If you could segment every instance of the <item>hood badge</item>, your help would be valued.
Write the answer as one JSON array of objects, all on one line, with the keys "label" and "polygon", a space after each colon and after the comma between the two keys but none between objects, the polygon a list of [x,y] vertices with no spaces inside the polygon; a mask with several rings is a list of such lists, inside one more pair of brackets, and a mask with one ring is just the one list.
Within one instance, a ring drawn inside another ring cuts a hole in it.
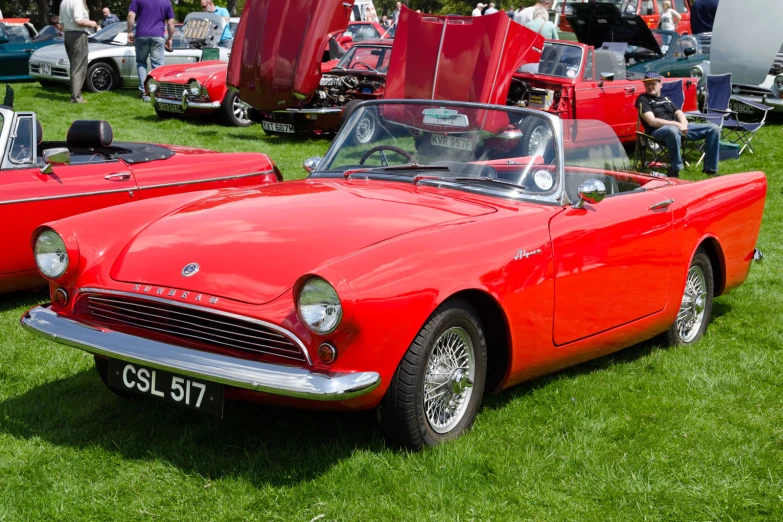
[{"label": "hood badge", "polygon": [[189,277],[194,275],[198,272],[200,267],[198,263],[189,263],[182,269],[181,274],[184,277]]},{"label": "hood badge", "polygon": [[[200,302],[208,300],[209,304],[216,304],[220,298],[212,296],[205,296],[202,294],[198,294],[188,291],[182,291],[178,297],[184,300],[191,300],[196,302]],[[166,297],[177,297],[178,290],[174,289],[168,289],[165,287],[157,287],[153,293],[156,295],[161,296],[165,294]],[[154,287],[152,286],[142,286],[138,284],[133,286],[133,291],[140,291],[143,293],[149,294]],[[195,295],[191,298],[191,294],[195,294]]]},{"label": "hood badge", "polygon": [[513,259],[516,260],[526,259],[531,256],[542,253],[542,249],[531,250],[533,251],[527,251],[523,249],[519,249]]}]

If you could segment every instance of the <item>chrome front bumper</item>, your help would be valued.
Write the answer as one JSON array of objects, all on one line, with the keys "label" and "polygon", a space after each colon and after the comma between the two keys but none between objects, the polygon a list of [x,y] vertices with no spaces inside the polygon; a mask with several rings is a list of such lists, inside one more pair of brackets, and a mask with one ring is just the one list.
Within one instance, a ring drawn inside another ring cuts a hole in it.
[{"label": "chrome front bumper", "polygon": [[59,315],[45,305],[32,308],[21,319],[22,326],[45,338],[96,354],[225,385],[282,396],[323,401],[335,401],[351,399],[369,393],[380,385],[380,375],[375,372],[335,373],[318,373],[302,368],[253,361],[181,347],[105,329],[98,329]]},{"label": "chrome front bumper", "polygon": [[220,108],[221,104],[220,102],[194,102],[189,100],[185,97],[181,100],[163,99],[151,96],[151,101],[153,105],[157,103],[177,106],[181,106],[184,112],[190,108],[195,109],[204,109],[215,110]]}]

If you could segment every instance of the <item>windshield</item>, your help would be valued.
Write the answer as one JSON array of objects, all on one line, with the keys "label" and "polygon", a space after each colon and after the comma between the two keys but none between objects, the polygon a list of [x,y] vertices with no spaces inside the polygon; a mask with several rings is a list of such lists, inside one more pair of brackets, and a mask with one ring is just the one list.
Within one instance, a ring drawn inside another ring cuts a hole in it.
[{"label": "windshield", "polygon": [[581,47],[566,44],[546,43],[539,62],[537,70],[538,74],[561,77],[574,78],[578,77],[581,64],[583,51]]},{"label": "windshield", "polygon": [[30,34],[27,28],[21,24],[12,24],[4,23],[0,25],[3,27],[5,36],[6,36],[11,44],[22,44],[31,42]]},{"label": "windshield", "polygon": [[344,34],[352,37],[353,42],[359,42],[364,40],[381,38],[381,36],[375,28],[373,24],[357,24],[353,23],[348,26]]},{"label": "windshield", "polygon": [[444,183],[458,188],[495,194],[506,197],[519,197],[555,202],[560,185],[555,143],[555,130],[546,114],[528,109],[487,107],[451,102],[422,103],[385,101],[361,106],[346,122],[314,175],[374,177],[421,183]]},{"label": "windshield", "polygon": [[391,54],[391,47],[385,46],[352,46],[340,60],[335,68],[364,70],[374,72],[386,73],[387,71]]},{"label": "windshield", "polygon": [[110,25],[98,31],[90,37],[90,40],[105,43],[110,43],[121,33],[127,32],[127,22],[118,22]]}]

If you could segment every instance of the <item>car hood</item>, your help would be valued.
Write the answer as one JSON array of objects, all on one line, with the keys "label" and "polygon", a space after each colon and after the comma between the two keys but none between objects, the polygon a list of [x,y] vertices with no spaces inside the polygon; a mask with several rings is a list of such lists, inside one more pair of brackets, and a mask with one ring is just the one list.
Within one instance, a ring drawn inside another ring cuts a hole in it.
[{"label": "car hood", "polygon": [[150,72],[150,75],[154,77],[158,82],[185,83],[194,78],[203,84],[213,75],[221,73],[225,75],[228,65],[225,61],[211,60],[192,64],[178,64],[160,67]]},{"label": "car hood", "polygon": [[233,43],[226,84],[238,88],[243,101],[261,110],[281,109],[301,106],[312,97],[319,85],[321,76],[320,64],[330,33],[346,31],[354,0],[247,0]]},{"label": "car hood", "polygon": [[434,99],[505,104],[513,73],[522,64],[539,61],[544,43],[544,37],[514,22],[503,12],[480,17],[437,16],[415,12],[402,6],[388,71],[385,97],[391,99]]},{"label": "car hood", "polygon": [[[181,289],[253,304],[262,304],[271,301],[293,286],[297,279],[337,260],[382,241],[423,228],[466,219],[496,211],[492,207],[444,195],[431,188],[401,183],[366,182],[324,179],[287,182],[247,191],[233,191],[199,200],[153,223],[131,241],[112,266],[111,277],[117,281]],[[181,271],[189,263],[198,263],[201,269],[192,277],[184,278]]]},{"label": "car hood", "polygon": [[[720,2],[715,18],[712,35],[710,54],[711,74],[715,75],[730,73],[734,84],[759,85],[764,81],[783,43],[783,34],[780,30],[780,21],[783,17],[783,2]],[[753,24],[737,23],[738,20],[753,20]]]},{"label": "car hood", "polygon": [[573,10],[571,15],[566,16],[579,42],[599,49],[606,43],[621,42],[651,50],[662,55],[660,47],[652,32],[640,15],[623,15],[613,3],[568,3]]},{"label": "car hood", "polygon": [[[31,57],[33,59],[39,59],[53,61],[63,59],[67,59],[67,55],[64,44],[57,44],[43,47],[35,51]],[[88,45],[88,53],[95,53],[107,50],[114,50],[118,56],[121,55],[121,50],[127,47],[126,46],[111,44],[107,44],[90,42]],[[133,50],[132,45],[129,49]]]}]

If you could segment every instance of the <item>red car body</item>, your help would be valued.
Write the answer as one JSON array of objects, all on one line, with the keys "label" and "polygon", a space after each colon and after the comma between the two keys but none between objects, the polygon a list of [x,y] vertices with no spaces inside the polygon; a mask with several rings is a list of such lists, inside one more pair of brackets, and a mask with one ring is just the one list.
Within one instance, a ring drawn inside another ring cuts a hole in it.
[{"label": "red car body", "polygon": [[[104,357],[226,385],[225,398],[266,401],[308,408],[361,409],[376,407],[390,388],[404,357],[428,320],[449,301],[470,302],[486,328],[488,351],[487,388],[494,390],[632,345],[666,330],[677,320],[690,266],[697,251],[708,251],[714,271],[715,296],[742,284],[748,274],[764,206],[766,178],[758,172],[719,177],[697,183],[600,169],[565,167],[564,193],[547,203],[440,184],[426,172],[407,181],[356,169],[252,189],[180,195],[51,222],[37,232],[52,230],[61,236],[74,264],[50,283],[53,294],[69,295],[68,303],[34,308],[22,318],[23,324],[43,335]],[[305,324],[296,301],[301,288],[314,277],[331,283],[343,303],[339,327],[319,335]],[[623,191],[596,204],[573,207],[569,188],[594,176],[607,176]],[[473,165],[497,170],[498,176],[523,164],[502,158]],[[200,326],[202,334],[176,328],[179,322]],[[237,333],[254,339],[254,349],[241,346]],[[147,307],[161,314],[161,320],[143,319]],[[435,121],[454,113],[427,110]],[[322,352],[324,345],[336,350],[330,363]],[[329,154],[339,154],[342,133]],[[524,111],[525,117],[545,118],[535,111]],[[404,113],[380,104],[382,112]]]},{"label": "red car body", "polygon": [[[660,14],[662,7],[662,2],[655,0],[601,0],[605,3],[615,4],[622,14],[631,15],[637,15],[641,16],[647,26],[652,29],[658,29],[660,21]],[[673,8],[680,14],[681,18],[675,29],[679,34],[688,34],[692,33],[690,23],[691,0],[671,0]],[[573,29],[567,17],[569,9],[568,4],[582,3],[572,0],[562,2],[559,31],[573,32]]]},{"label": "red car body", "polygon": [[[75,145],[64,142],[41,142],[37,143],[37,153],[21,149],[8,138],[10,129],[28,128],[29,124],[20,121],[34,119],[34,113],[16,113],[0,107],[0,155],[3,163],[0,172],[0,222],[4,223],[4,252],[0,259],[0,293],[44,285],[30,250],[30,234],[41,223],[107,207],[139,202],[161,196],[199,190],[260,185],[281,180],[275,165],[267,155],[255,153],[224,154],[197,148],[163,145],[132,144],[115,142],[108,147]],[[70,149],[71,164],[53,164],[51,173],[42,173],[42,151],[59,147]],[[27,161],[10,162],[12,154]],[[135,204],[127,207],[130,213],[137,212]]]}]

